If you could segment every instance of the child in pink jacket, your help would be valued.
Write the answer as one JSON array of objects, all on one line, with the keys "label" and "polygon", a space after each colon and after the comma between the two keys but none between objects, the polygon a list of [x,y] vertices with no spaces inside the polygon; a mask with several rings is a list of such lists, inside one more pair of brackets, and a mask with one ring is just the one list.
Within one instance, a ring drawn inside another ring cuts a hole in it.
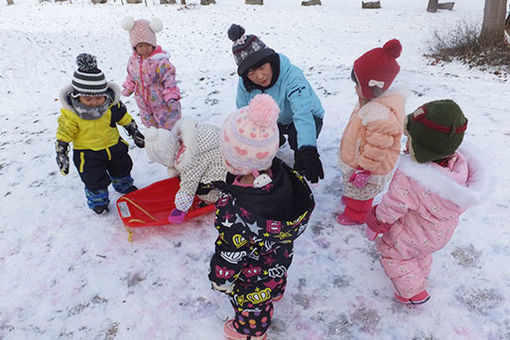
[{"label": "child in pink jacket", "polygon": [[360,102],[356,106],[343,133],[340,146],[339,164],[345,188],[341,203],[345,204],[345,211],[337,216],[337,222],[343,225],[363,224],[367,213],[371,207],[373,198],[384,189],[386,183],[391,179],[391,175],[400,153],[400,143],[405,115],[405,96],[393,91],[387,91],[398,73],[400,68],[395,59],[399,57],[402,49],[400,42],[394,39],[387,42],[383,47],[370,50],[355,61],[351,77],[356,84],[355,88]]},{"label": "child in pink jacket", "polygon": [[372,208],[367,217],[367,236],[373,240],[380,233],[384,234],[375,244],[381,255],[381,264],[395,287],[397,301],[407,304],[422,304],[430,298],[426,288],[426,278],[430,271],[432,260],[431,254],[444,247],[450,239],[458,223],[460,215],[470,206],[483,198],[488,182],[484,177],[481,165],[466,148],[457,149],[461,143],[467,126],[467,120],[458,105],[451,100],[439,100],[425,104],[408,116],[405,122],[405,133],[408,138],[407,145],[409,154],[402,157],[388,190],[380,204]]},{"label": "child in pink jacket", "polygon": [[155,33],[161,31],[163,26],[160,20],[155,18],[150,21],[142,19],[138,20],[128,17],[122,20],[122,27],[129,32],[129,37],[133,52],[128,62],[126,79],[123,85],[122,95],[129,96],[134,92],[136,101],[139,108],[142,122],[146,127],[164,128],[168,130],[172,129],[176,122],[181,117],[180,92],[175,77],[175,67],[169,61],[170,54],[157,45]]}]

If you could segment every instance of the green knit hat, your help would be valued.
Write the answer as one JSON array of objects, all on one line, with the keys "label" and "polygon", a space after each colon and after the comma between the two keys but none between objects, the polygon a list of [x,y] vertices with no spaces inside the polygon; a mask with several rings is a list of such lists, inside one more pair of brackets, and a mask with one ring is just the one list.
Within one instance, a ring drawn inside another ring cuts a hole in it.
[{"label": "green knit hat", "polygon": [[447,99],[429,102],[418,108],[414,113],[407,115],[405,123],[405,133],[410,140],[410,154],[417,162],[422,163],[441,159],[454,153],[462,142],[467,125],[467,119],[458,105],[452,100]]}]

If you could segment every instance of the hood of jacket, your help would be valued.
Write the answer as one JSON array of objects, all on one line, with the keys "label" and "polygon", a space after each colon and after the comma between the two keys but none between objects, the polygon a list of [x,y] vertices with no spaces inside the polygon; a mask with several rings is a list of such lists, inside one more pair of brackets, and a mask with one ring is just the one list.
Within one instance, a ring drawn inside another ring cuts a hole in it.
[{"label": "hood of jacket", "polygon": [[256,220],[271,220],[284,222],[293,221],[306,212],[311,213],[315,205],[312,193],[310,189],[302,177],[298,175],[278,158],[274,158],[271,168],[273,174],[272,183],[261,188],[247,187],[243,187],[231,184],[234,178],[230,173],[227,179],[227,184],[221,190],[232,194],[236,201],[235,207],[248,211],[259,216]]},{"label": "hood of jacket", "polygon": [[[69,84],[60,91],[59,95],[59,99],[63,108],[76,113],[71,103],[70,95],[73,91],[73,88],[71,84]],[[119,86],[116,84],[111,82],[107,82],[108,87],[107,91],[107,95],[110,96],[111,105],[117,104],[120,100],[121,91]]]},{"label": "hood of jacket", "polygon": [[180,171],[192,163],[195,156],[215,149],[219,150],[219,140],[220,128],[209,124],[200,124],[190,118],[182,117],[176,124],[172,130],[175,134],[182,142],[181,146],[176,157],[176,169]]},{"label": "hood of jacket", "polygon": [[[443,169],[438,165],[432,162],[424,163],[419,163],[415,161],[408,155],[403,156],[400,161],[398,168],[408,176],[417,182],[425,188],[437,194],[441,197],[451,201],[460,207],[465,208],[480,203],[486,199],[491,187],[485,169],[481,162],[474,157],[473,147],[464,145],[459,148],[457,152],[462,158],[448,170]],[[455,176],[458,172],[466,172],[463,176],[466,179],[459,183],[458,178],[461,176]],[[446,171],[453,172],[449,176]],[[467,169],[460,168],[465,166]],[[453,180],[454,177],[458,180]]]},{"label": "hood of jacket", "polygon": [[[144,60],[150,59],[153,60],[157,60],[162,58],[166,58],[170,59],[170,53],[164,50],[158,45],[154,50],[148,57],[144,58]],[[132,50],[134,50],[133,55],[138,61],[142,60],[142,57],[137,53],[135,49]]]}]

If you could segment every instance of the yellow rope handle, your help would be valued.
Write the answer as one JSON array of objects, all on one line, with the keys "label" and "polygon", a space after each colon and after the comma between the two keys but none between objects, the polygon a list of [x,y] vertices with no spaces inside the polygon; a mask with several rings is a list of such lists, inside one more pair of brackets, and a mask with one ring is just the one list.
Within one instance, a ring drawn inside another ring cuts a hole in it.
[{"label": "yellow rope handle", "polygon": [[132,240],[132,239],[134,235],[134,233],[128,226],[124,225],[124,226],[128,233],[128,240],[131,244]]}]

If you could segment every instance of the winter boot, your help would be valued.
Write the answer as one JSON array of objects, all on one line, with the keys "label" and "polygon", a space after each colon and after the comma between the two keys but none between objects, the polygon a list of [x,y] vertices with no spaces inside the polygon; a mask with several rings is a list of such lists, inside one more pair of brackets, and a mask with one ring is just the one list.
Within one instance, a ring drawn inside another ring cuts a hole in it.
[{"label": "winter boot", "polygon": [[[350,218],[345,215],[345,212],[337,215],[336,219],[338,223],[342,225],[349,226],[357,225],[360,224],[356,222],[351,220]],[[342,196],[341,199],[341,203],[345,206],[347,206],[348,202],[347,204],[348,199],[346,196]]]},{"label": "winter boot", "polygon": [[108,196],[108,189],[101,189],[96,191],[92,191],[86,187],[84,189],[87,200],[87,204],[89,208],[98,214],[101,214],[108,211],[108,205],[110,202]]},{"label": "winter boot", "polygon": [[276,302],[280,300],[284,297],[284,294],[281,294],[272,298],[272,302]]},{"label": "winter boot", "polygon": [[233,325],[233,319],[232,319],[225,322],[224,327],[225,340],[266,340],[267,338],[267,332],[263,334],[255,336],[253,336],[242,334],[236,331]]},{"label": "winter boot", "polygon": [[346,216],[345,213],[342,213],[337,215],[336,219],[338,223],[345,226],[349,226],[360,225],[361,223],[356,222],[349,219],[350,218]]},{"label": "winter boot", "polygon": [[97,206],[92,209],[96,214],[101,214],[109,212],[108,206],[106,205],[99,205],[101,206]]},{"label": "winter boot", "polygon": [[366,216],[372,205],[373,199],[365,200],[359,200],[343,196],[342,201],[345,205],[345,209],[343,213],[342,213],[337,216],[337,222],[340,224],[350,226],[364,224]]},{"label": "winter boot", "polygon": [[129,175],[126,176],[122,177],[110,177],[113,186],[116,191],[123,194],[126,194],[137,190],[137,187],[133,185],[134,179]]},{"label": "winter boot", "polygon": [[426,302],[430,299],[430,296],[426,290],[425,290],[410,298],[406,298],[402,297],[397,294],[395,294],[395,296],[398,302],[405,304],[410,304],[415,305],[422,304]]}]

